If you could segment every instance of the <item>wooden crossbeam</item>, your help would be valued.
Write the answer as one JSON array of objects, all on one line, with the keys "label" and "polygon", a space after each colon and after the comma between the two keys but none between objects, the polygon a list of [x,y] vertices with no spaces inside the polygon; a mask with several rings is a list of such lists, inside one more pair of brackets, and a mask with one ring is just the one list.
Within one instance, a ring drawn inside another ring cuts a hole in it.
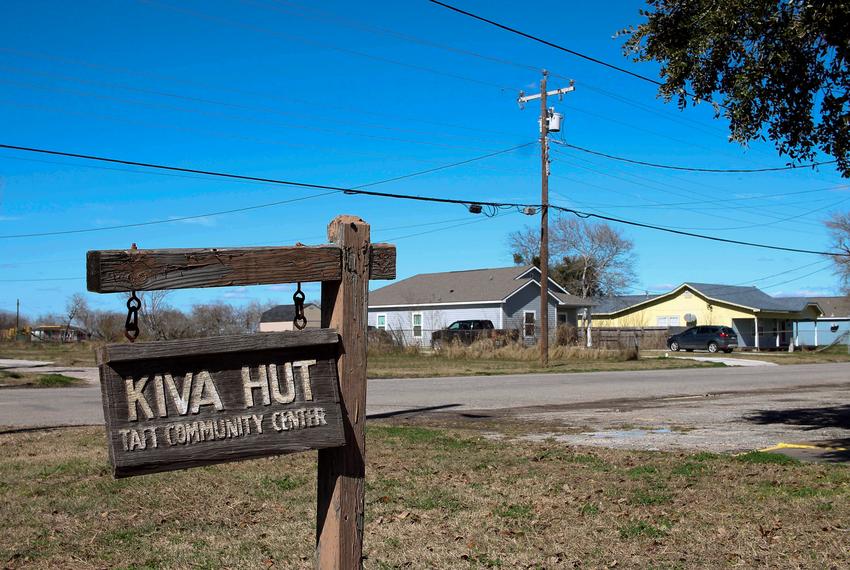
[{"label": "wooden crossbeam", "polygon": [[[100,293],[192,288],[311,282],[339,281],[343,274],[342,248],[335,244],[315,246],[183,249],[119,250],[100,250],[87,252],[87,287],[89,291]],[[371,244],[369,263],[369,279],[394,279],[396,274],[396,248],[390,244]]]}]

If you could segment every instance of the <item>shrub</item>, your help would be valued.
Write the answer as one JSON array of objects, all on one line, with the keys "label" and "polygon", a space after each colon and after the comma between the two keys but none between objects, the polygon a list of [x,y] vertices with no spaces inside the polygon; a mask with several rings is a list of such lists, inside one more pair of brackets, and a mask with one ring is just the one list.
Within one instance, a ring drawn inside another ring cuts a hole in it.
[{"label": "shrub", "polygon": [[555,344],[558,346],[574,346],[578,344],[579,338],[577,327],[570,324],[562,324],[557,326],[555,337]]},{"label": "shrub", "polygon": [[[539,359],[539,348],[535,346],[527,346],[520,342],[512,342],[502,346],[498,340],[490,339],[481,339],[467,346],[462,345],[456,342],[443,348],[439,353],[440,357],[452,359],[518,360],[523,361],[534,361]],[[638,359],[638,352],[636,348],[617,349],[589,348],[574,346],[555,346],[550,349],[550,360],[603,360],[626,361]]]}]

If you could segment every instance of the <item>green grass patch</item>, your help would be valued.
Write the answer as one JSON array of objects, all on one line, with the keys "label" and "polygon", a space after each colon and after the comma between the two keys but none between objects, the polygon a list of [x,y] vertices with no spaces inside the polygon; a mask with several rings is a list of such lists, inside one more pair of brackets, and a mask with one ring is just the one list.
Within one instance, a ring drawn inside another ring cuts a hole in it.
[{"label": "green grass patch", "polygon": [[673,475],[683,477],[697,477],[703,475],[708,470],[707,466],[701,463],[686,462],[672,468],[671,473]]},{"label": "green grass patch", "polygon": [[45,374],[37,376],[37,384],[43,387],[63,387],[75,385],[81,383],[80,379],[73,378],[59,374]]},{"label": "green grass patch", "polygon": [[631,498],[630,502],[635,505],[639,505],[644,506],[664,504],[671,502],[671,498],[669,494],[659,490],[647,490],[641,489],[634,492]]},{"label": "green grass patch", "polygon": [[601,511],[597,505],[590,503],[584,503],[581,507],[579,511],[581,515],[586,516],[592,516],[596,515]]},{"label": "green grass patch", "polygon": [[263,479],[263,483],[267,486],[279,491],[285,492],[298,488],[305,484],[305,480],[301,478],[292,477],[288,475],[283,475],[285,476],[274,478],[268,477]]},{"label": "green grass patch", "polygon": [[526,519],[532,517],[534,510],[532,505],[528,504],[505,504],[494,510],[494,514],[503,518],[514,519]]},{"label": "green grass patch", "polygon": [[408,495],[404,500],[404,505],[411,509],[428,510],[442,509],[452,513],[458,512],[463,506],[460,500],[455,496],[446,490],[439,488],[430,488]]},{"label": "green grass patch", "polygon": [[658,469],[656,467],[648,465],[639,466],[632,468],[627,471],[628,476],[634,479],[640,479],[655,476],[659,473]]},{"label": "green grass patch", "polygon": [[739,462],[753,464],[765,464],[788,465],[800,465],[800,461],[791,457],[780,454],[757,451],[753,451],[736,456],[734,459]]},{"label": "green grass patch", "polygon": [[402,444],[430,445],[432,449],[455,450],[473,448],[476,444],[475,440],[463,439],[449,435],[442,431],[414,426],[369,426],[366,431],[371,435],[397,441]]}]

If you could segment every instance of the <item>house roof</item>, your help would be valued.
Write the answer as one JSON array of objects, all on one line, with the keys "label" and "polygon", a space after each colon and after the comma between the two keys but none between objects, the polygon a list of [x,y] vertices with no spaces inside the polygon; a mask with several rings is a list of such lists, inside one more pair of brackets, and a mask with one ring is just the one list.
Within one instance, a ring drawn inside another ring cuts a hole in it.
[{"label": "house roof", "polygon": [[818,303],[808,298],[785,298],[773,297],[753,286],[740,286],[706,283],[687,282],[667,293],[656,295],[642,295],[622,296],[603,299],[593,312],[597,314],[605,314],[617,312],[675,293],[686,287],[694,290],[709,299],[758,311],[779,312],[799,312],[803,310],[809,305]]},{"label": "house roof", "polygon": [[661,295],[626,295],[624,296],[614,296],[597,299],[597,306],[593,309],[592,313],[613,313],[659,297]]},{"label": "house roof", "polygon": [[558,291],[553,291],[554,294],[558,299],[561,305],[572,307],[583,307],[594,306],[598,303],[592,300],[569,294]]},{"label": "house roof", "polygon": [[59,330],[63,331],[66,330],[88,334],[85,329],[77,326],[64,324],[41,324],[36,326],[32,327],[31,331],[48,331]]},{"label": "house roof", "polygon": [[[260,320],[261,323],[276,322],[281,322],[292,321],[295,317],[295,304],[289,304],[287,305],[278,305],[262,313]],[[312,303],[307,303],[304,308],[316,305]]]},{"label": "house roof", "polygon": [[[519,277],[535,267],[531,265],[509,267],[419,274],[370,292],[369,306],[391,306],[501,302],[521,288],[538,280],[531,277]],[[574,303],[578,298],[551,287],[550,292],[560,302]],[[580,306],[588,306],[588,301],[582,301]]]},{"label": "house roof", "polygon": [[808,300],[816,303],[820,306],[824,314],[823,318],[836,317],[841,317],[846,318],[850,317],[850,295],[846,296],[820,297],[809,297]]}]

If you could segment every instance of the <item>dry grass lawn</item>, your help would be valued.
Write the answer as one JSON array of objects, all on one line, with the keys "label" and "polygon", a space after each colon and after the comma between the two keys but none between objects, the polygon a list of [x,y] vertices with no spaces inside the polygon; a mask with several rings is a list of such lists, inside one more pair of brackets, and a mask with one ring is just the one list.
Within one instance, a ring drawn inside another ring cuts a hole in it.
[{"label": "dry grass lawn", "polygon": [[557,373],[668,369],[714,367],[723,365],[679,359],[666,359],[662,357],[641,358],[637,360],[596,359],[592,360],[573,359],[550,360],[550,366],[545,369],[541,368],[536,360],[527,360],[452,358],[425,354],[370,354],[368,361],[368,376],[373,379],[382,378],[403,378],[536,373]]},{"label": "dry grass lawn", "polygon": [[[522,354],[515,358],[495,358],[437,355],[412,352],[397,352],[379,353],[371,352],[368,361],[368,374],[370,378],[393,378],[508,374],[543,372],[537,363],[536,356],[529,359],[527,354]],[[692,361],[660,358],[656,355],[636,360],[625,360],[614,356],[586,358],[578,357],[557,358],[555,353],[547,372],[579,372],[707,367],[717,365]],[[94,366],[95,343],[0,343],[0,358],[7,358],[52,361],[60,365],[77,365]]]},{"label": "dry grass lawn", "polygon": [[[550,443],[495,441],[475,432],[386,423],[369,425],[365,538],[366,568],[394,568],[847,568],[850,564],[850,468],[801,463],[779,456],[756,453],[740,456],[577,449]],[[10,568],[311,568],[315,519],[315,453],[311,453],[119,480],[110,479],[102,428],[80,428],[0,435],[0,564]]]},{"label": "dry grass lawn", "polygon": [[95,366],[95,349],[97,344],[92,342],[70,343],[35,342],[1,342],[0,347],[0,358],[48,361],[53,362],[58,365],[72,365]]}]

